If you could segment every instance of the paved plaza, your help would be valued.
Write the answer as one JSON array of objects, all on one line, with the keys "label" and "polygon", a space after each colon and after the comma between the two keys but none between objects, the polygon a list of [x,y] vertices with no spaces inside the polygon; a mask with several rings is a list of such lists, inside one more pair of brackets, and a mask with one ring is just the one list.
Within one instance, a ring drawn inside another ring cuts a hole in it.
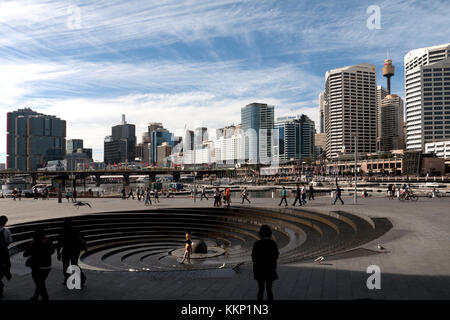
[{"label": "paved plaza", "polygon": [[[352,254],[326,258],[322,264],[304,262],[278,265],[279,280],[274,283],[274,295],[276,299],[450,299],[450,198],[433,199],[420,198],[418,202],[402,202],[381,197],[360,198],[355,206],[351,197],[343,197],[345,204],[330,205],[331,199],[324,196],[308,202],[304,209],[321,213],[326,213],[337,210],[370,217],[387,217],[394,227],[380,238],[364,245]],[[251,266],[245,265],[237,272],[227,268],[204,271],[200,270],[157,272],[110,272],[86,271],[88,279],[87,286],[82,290],[69,290],[61,284],[62,271],[60,262],[55,262],[47,282],[50,299],[244,299],[255,300],[257,288],[253,276]],[[28,199],[14,201],[10,199],[0,199],[0,214],[9,216],[8,226],[24,222],[105,212],[118,212],[146,209],[141,201],[116,199],[86,199],[93,206],[77,208],[64,200],[59,204],[55,198],[47,201]],[[11,281],[6,281],[4,300],[27,299],[33,294],[34,286],[30,273],[26,268],[16,268]],[[177,208],[212,207],[213,199],[193,202],[192,198],[162,198],[160,203],[149,208]],[[378,265],[381,270],[381,290],[369,290],[365,284],[369,274],[365,271],[369,265]],[[254,198],[251,205],[246,204],[242,206],[247,207],[282,210],[278,205],[280,199],[264,198]],[[376,246],[379,242],[386,248],[386,252],[380,253]],[[237,198],[231,206],[238,209],[241,205]]]}]

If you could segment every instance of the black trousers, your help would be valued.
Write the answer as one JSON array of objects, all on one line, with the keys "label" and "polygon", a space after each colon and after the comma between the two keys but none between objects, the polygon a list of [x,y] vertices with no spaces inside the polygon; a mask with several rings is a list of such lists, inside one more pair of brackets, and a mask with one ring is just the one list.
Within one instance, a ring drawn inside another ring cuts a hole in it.
[{"label": "black trousers", "polygon": [[272,284],[274,283],[270,280],[257,280],[258,282],[258,287],[257,300],[262,302],[264,295],[265,288],[267,291],[267,300],[272,301],[273,299]]},{"label": "black trousers", "polygon": [[310,192],[309,195],[309,200],[312,200],[310,199],[314,200],[314,192]]},{"label": "black trousers", "polygon": [[298,200],[301,207],[302,206],[302,202],[301,197],[300,195],[297,195],[293,204],[293,206],[295,206],[297,202]]},{"label": "black trousers", "polygon": [[283,196],[281,200],[279,205],[281,205],[284,200],[287,207],[288,203],[287,205],[287,200],[286,196]]},{"label": "black trousers", "polygon": [[251,203],[247,196],[245,195],[243,196],[242,197],[242,203],[243,205],[245,199],[246,201],[247,199],[248,203]]},{"label": "black trousers", "polygon": [[47,269],[32,269],[32,278],[35,284],[35,291],[33,297],[33,299],[38,299],[40,295],[41,296],[43,301],[44,300],[48,300],[49,298],[46,286],[46,280],[49,274],[51,269],[49,268]]},{"label": "black trousers", "polygon": [[[63,267],[64,281],[66,282],[70,274],[67,273],[67,268],[68,270],[69,265],[74,265],[78,266],[78,262],[80,253],[78,252],[79,253],[75,253],[72,255],[63,255],[62,258]],[[81,268],[80,269],[81,283],[83,286],[86,281],[86,277]]]},{"label": "black trousers", "polygon": [[206,198],[207,201],[208,199],[208,197],[206,195],[206,193],[202,193],[201,195],[201,199],[200,200],[202,200],[204,198]]}]

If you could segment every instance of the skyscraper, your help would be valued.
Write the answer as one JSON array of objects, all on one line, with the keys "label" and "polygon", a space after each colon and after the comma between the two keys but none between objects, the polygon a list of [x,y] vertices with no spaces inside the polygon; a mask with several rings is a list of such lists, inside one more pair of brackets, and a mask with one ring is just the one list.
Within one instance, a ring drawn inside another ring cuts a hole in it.
[{"label": "skyscraper", "polygon": [[318,102],[319,100],[319,133],[325,133],[325,116],[324,111],[325,105],[324,107],[325,101],[325,92],[321,92],[319,95]]},{"label": "skyscraper", "polygon": [[403,101],[397,94],[389,94],[383,99],[381,108],[380,119],[381,126],[380,127],[380,135],[377,141],[378,145],[378,150],[383,151],[389,151],[404,148],[403,121]]},{"label": "skyscraper", "polygon": [[308,158],[312,160],[314,157],[314,149],[315,127],[314,121],[313,121],[305,115],[300,115],[293,117],[283,117],[277,118],[274,127],[274,136],[278,138],[279,142],[276,144],[278,147],[278,153],[274,152],[274,158],[280,162],[280,163],[297,160],[304,160]]},{"label": "skyscraper", "polygon": [[29,108],[24,108],[16,111],[7,113],[7,168],[22,170],[35,170],[43,166],[46,162],[54,160],[61,160],[65,157],[66,141],[66,121],[53,116],[42,114],[34,111]]},{"label": "skyscraper", "polygon": [[332,70],[326,73],[325,108],[325,127],[327,139],[327,157],[335,157],[342,153],[354,152],[354,136],[358,136],[358,152],[376,152],[376,146],[376,69],[374,65],[366,63]]},{"label": "skyscraper", "polygon": [[173,147],[174,145],[174,134],[170,132],[166,129],[162,127],[160,128],[154,129],[151,134],[152,162],[152,163],[156,164],[157,162],[157,147],[161,145],[166,141],[168,146]]},{"label": "skyscraper", "polygon": [[135,124],[128,124],[125,119],[125,115],[122,115],[122,119],[121,124],[112,127],[112,135],[105,138],[104,145],[104,162],[107,164],[119,163],[124,162],[134,162],[135,158],[136,145]]},{"label": "skyscraper", "polygon": [[377,139],[381,134],[381,118],[380,113],[381,115],[381,108],[383,99],[388,95],[388,92],[383,86],[379,85],[381,86],[377,86],[377,93],[376,98],[377,108],[376,117],[377,129],[376,133]]},{"label": "skyscraper", "polygon": [[383,76],[387,78],[387,90],[383,92],[384,87],[378,86],[377,89],[377,150],[382,151],[389,151],[404,148],[403,121],[403,101],[397,94],[391,94],[391,77],[394,76],[394,67],[391,59],[387,58],[384,63],[384,65],[382,70]]},{"label": "skyscraper", "polygon": [[77,152],[78,149],[82,149],[83,147],[83,140],[81,139],[70,139],[68,140],[67,141],[66,154],[73,154],[71,153]]},{"label": "skyscraper", "polygon": [[241,109],[241,118],[242,132],[244,139],[243,148],[244,146],[244,157],[250,164],[264,163],[268,163],[271,161],[272,153],[272,134],[274,123],[274,106],[260,103],[251,103]]},{"label": "skyscraper", "polygon": [[407,53],[404,58],[406,107],[406,149],[424,150],[424,144],[427,143],[450,138],[450,43],[446,44],[413,50]]}]

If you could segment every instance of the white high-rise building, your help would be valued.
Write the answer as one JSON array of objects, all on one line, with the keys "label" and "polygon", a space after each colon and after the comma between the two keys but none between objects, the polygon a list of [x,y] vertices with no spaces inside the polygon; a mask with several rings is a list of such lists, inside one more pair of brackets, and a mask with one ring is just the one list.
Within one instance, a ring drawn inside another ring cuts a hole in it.
[{"label": "white high-rise building", "polygon": [[381,136],[381,108],[383,99],[388,95],[388,93],[387,89],[380,85],[381,86],[377,86],[377,111],[376,115],[377,129],[377,138]]},{"label": "white high-rise building", "polygon": [[446,139],[450,139],[450,43],[446,44],[413,50],[406,54],[404,58],[405,79],[406,127],[406,148],[411,149],[424,150],[425,143]]},{"label": "white high-rise building", "polygon": [[376,139],[377,125],[376,121],[377,105],[376,93],[377,89],[376,84],[376,66],[364,63],[332,70],[326,73],[325,110],[325,127],[326,135],[327,157],[335,157],[342,153],[354,153],[354,136],[358,136],[358,152],[362,152],[367,153],[376,151]]},{"label": "white high-rise building", "polygon": [[318,99],[319,103],[319,133],[321,134],[325,133],[325,116],[324,112],[325,104],[325,92],[321,92],[319,95]]}]

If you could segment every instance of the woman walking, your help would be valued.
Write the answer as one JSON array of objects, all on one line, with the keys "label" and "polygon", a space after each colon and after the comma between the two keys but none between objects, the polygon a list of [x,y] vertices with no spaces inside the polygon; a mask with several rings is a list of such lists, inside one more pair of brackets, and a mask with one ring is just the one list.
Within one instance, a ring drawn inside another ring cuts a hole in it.
[{"label": "woman walking", "polygon": [[35,230],[33,239],[24,252],[24,257],[28,257],[25,265],[32,268],[32,277],[36,287],[34,294],[31,300],[37,300],[41,296],[43,300],[48,300],[49,298],[45,282],[50,272],[51,268],[52,255],[55,250],[52,241],[48,240],[45,235],[44,229],[40,228]]},{"label": "woman walking", "polygon": [[272,284],[274,280],[279,279],[276,270],[279,253],[277,245],[275,241],[271,239],[272,231],[268,225],[262,225],[259,232],[261,239],[255,242],[253,247],[252,254],[253,268],[254,278],[258,283],[258,287],[257,300],[263,300],[265,290],[267,290],[267,300],[273,300]]}]

